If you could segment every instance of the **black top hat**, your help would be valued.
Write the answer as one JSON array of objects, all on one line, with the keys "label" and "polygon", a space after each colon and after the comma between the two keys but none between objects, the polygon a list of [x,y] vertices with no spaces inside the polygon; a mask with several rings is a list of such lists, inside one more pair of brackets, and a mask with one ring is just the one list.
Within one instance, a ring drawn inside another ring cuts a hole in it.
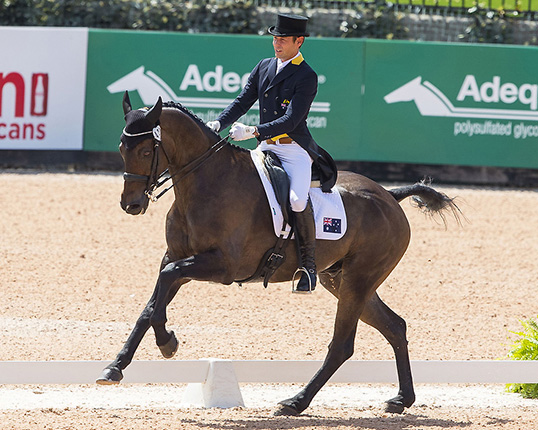
[{"label": "black top hat", "polygon": [[307,33],[306,29],[308,18],[298,15],[294,15],[278,14],[276,26],[271,26],[268,30],[269,33],[275,36],[279,36],[283,37],[290,36],[309,36],[309,33]]}]

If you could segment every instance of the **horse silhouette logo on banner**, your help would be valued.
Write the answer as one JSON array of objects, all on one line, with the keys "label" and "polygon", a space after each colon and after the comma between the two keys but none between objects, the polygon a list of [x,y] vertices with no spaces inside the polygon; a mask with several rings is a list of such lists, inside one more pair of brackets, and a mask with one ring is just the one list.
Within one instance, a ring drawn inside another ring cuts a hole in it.
[{"label": "horse silhouette logo on banner", "polygon": [[[167,83],[163,79],[153,72],[149,70],[145,70],[145,66],[141,66],[107,86],[108,92],[112,94],[126,91],[137,92],[144,105],[150,106],[159,97],[166,100],[178,102],[187,107],[192,108],[225,109],[233,100],[233,98],[215,97],[186,97],[177,95]],[[330,112],[330,103],[326,102],[313,102],[311,112]],[[252,109],[259,110],[258,102],[253,105]]]},{"label": "horse silhouette logo on banner", "polygon": [[[445,94],[428,81],[422,81],[422,77],[419,76],[388,94],[384,98],[385,102],[389,104],[400,102],[406,102],[413,101],[422,116],[468,118],[500,119],[511,120],[523,120],[538,121],[538,111],[499,109],[467,108],[455,107]],[[522,102],[530,104],[533,109],[536,103],[535,99],[525,95],[529,92],[531,96],[536,94],[535,85],[527,85],[515,90],[510,102],[515,102],[517,97]],[[469,78],[474,79],[473,75],[468,75],[457,99],[460,100],[462,92]],[[496,85],[500,86],[500,81],[496,81]],[[466,85],[470,88],[470,83]],[[501,80],[497,76],[496,79]]]}]

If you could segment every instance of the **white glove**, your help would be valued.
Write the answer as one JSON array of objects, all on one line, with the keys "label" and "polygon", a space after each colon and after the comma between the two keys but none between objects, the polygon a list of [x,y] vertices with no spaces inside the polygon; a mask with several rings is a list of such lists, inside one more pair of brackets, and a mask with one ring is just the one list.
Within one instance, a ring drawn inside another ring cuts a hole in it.
[{"label": "white glove", "polygon": [[247,126],[241,123],[236,122],[232,126],[230,130],[230,135],[234,141],[240,141],[245,140],[256,137],[254,134],[256,130],[256,126]]},{"label": "white glove", "polygon": [[210,121],[206,123],[207,127],[208,127],[214,131],[214,132],[218,133],[220,129],[221,125],[219,121]]}]

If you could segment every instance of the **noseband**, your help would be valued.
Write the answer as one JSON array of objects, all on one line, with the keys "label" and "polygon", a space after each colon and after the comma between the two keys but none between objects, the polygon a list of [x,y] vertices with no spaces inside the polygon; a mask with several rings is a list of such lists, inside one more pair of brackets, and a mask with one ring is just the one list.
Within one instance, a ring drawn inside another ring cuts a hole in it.
[{"label": "noseband", "polygon": [[[152,130],[135,134],[130,134],[123,130],[123,134],[127,137],[136,137],[147,134],[153,134],[153,154],[150,173],[149,175],[143,175],[126,172],[123,173],[123,178],[125,182],[142,182],[147,184],[144,193],[152,202],[155,202],[180,181],[193,172],[205,162],[209,158],[221,149],[224,145],[228,143],[228,135],[221,139],[213,145],[205,152],[172,175],[170,175],[168,168],[158,175],[157,171],[159,162],[159,148],[162,150],[169,164],[170,160],[164,148],[161,144],[161,129],[158,123]],[[157,194],[156,193],[159,188],[175,177],[175,179],[172,184]]]}]

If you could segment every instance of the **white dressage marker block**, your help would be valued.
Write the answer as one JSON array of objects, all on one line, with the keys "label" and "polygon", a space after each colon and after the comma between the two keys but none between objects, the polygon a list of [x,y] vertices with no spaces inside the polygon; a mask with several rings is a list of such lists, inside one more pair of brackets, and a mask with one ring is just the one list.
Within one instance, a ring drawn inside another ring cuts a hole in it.
[{"label": "white dressage marker block", "polygon": [[214,407],[221,408],[244,407],[244,403],[232,361],[228,360],[211,359],[207,359],[209,366],[207,378],[204,383],[192,383],[188,384],[182,399],[182,404],[185,406],[204,407],[209,408]]}]

